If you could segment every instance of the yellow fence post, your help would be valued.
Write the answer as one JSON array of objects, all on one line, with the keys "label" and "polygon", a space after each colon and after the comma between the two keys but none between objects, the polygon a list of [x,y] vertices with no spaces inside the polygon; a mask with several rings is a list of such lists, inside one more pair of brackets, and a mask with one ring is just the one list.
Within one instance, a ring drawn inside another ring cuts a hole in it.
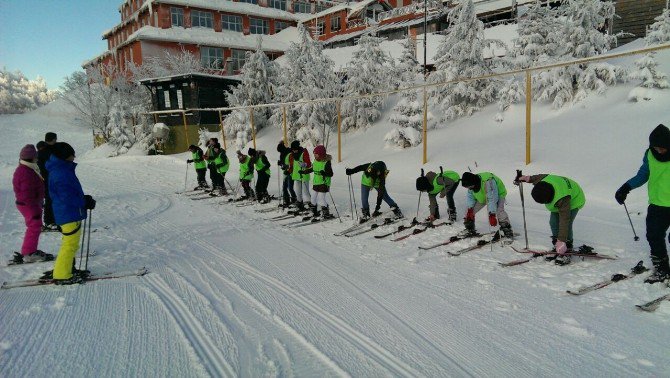
[{"label": "yellow fence post", "polygon": [[342,161],[341,150],[341,101],[337,101],[337,118],[338,138],[338,163]]},{"label": "yellow fence post", "polygon": [[221,111],[218,111],[219,115],[221,130],[222,137],[224,149],[225,150],[227,149],[226,138],[225,133],[223,120]]},{"label": "yellow fence post", "polygon": [[185,111],[182,111],[183,122],[185,131],[186,140],[187,148],[190,144],[189,137],[189,132],[188,130],[186,118]]},{"label": "yellow fence post", "polygon": [[526,71],[526,156],[525,160],[527,166],[531,161],[531,106],[532,100],[531,77],[531,71]]},{"label": "yellow fence post", "polygon": [[254,114],[254,107],[250,108],[250,122],[252,133],[253,148],[256,149],[256,136],[254,122],[254,117],[253,112]]},{"label": "yellow fence post", "polygon": [[423,121],[423,164],[427,164],[427,91],[425,86],[424,88]]},{"label": "yellow fence post", "polygon": [[287,124],[286,107],[284,106],[282,106],[282,110],[283,114],[282,117],[283,131],[283,135],[284,145],[288,147],[287,132]]}]

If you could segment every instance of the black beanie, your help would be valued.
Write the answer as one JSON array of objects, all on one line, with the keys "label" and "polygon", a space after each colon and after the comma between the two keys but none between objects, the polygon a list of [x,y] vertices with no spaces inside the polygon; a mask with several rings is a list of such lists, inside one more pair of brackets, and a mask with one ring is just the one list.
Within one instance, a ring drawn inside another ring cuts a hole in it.
[{"label": "black beanie", "polygon": [[36,145],[36,147],[38,151],[43,149],[43,148],[47,147],[47,143],[43,141],[39,141]]},{"label": "black beanie", "polygon": [[299,150],[301,148],[300,143],[298,140],[294,140],[291,144],[291,150]]},{"label": "black beanie", "polygon": [[[651,133],[649,137],[650,149],[654,157],[658,160],[662,162],[666,162],[670,161],[670,131],[667,127],[660,123]],[[665,154],[661,154],[656,151],[653,147],[660,147],[664,148],[668,150]]]},{"label": "black beanie", "polygon": [[63,142],[58,142],[53,145],[52,154],[56,156],[58,158],[64,160],[68,159],[71,156],[75,156],[75,152],[73,148],[67,143]]},{"label": "black beanie", "polygon": [[255,156],[257,151],[255,149],[251,148],[249,148],[248,151],[248,155],[251,156]]},{"label": "black beanie", "polygon": [[554,199],[555,191],[552,185],[543,181],[538,182],[540,183],[535,184],[531,192],[531,195],[535,201],[541,204],[547,204],[549,203]]},{"label": "black beanie", "polygon": [[479,176],[470,172],[464,172],[462,176],[461,183],[463,187],[470,187],[475,186],[475,187],[479,186],[479,185],[481,181]]},{"label": "black beanie", "polygon": [[433,188],[432,187],[427,177],[423,176],[416,178],[416,190],[421,191],[428,191]]},{"label": "black beanie", "polygon": [[49,142],[57,140],[57,134],[52,132],[47,132],[45,135],[44,141],[47,142]]},{"label": "black beanie", "polygon": [[277,152],[281,153],[285,151],[286,149],[285,145],[284,145],[283,141],[281,142],[277,145]]}]

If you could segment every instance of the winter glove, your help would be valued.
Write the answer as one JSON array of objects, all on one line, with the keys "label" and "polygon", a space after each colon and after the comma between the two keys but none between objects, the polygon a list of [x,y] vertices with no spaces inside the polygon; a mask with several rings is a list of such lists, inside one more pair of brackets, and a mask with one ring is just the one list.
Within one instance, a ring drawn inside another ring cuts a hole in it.
[{"label": "winter glove", "polygon": [[494,227],[497,226],[498,222],[497,221],[496,214],[492,213],[490,213],[489,216],[489,222],[490,226]]},{"label": "winter glove", "polygon": [[90,210],[91,210],[95,209],[96,203],[96,201],[89,195],[85,195],[84,198],[84,203],[85,201],[84,208]]},{"label": "winter glove", "polygon": [[624,204],[628,194],[631,190],[632,189],[628,183],[626,183],[623,185],[616,191],[615,196],[616,201],[620,204]]},{"label": "winter glove", "polygon": [[188,159],[187,162],[187,164],[189,164],[193,163],[193,160],[192,159]]},{"label": "winter glove", "polygon": [[466,221],[470,221],[474,222],[475,218],[474,210],[473,208],[469,208],[467,211],[465,219]]},{"label": "winter glove", "polygon": [[349,176],[353,174],[354,173],[353,170],[354,169],[346,168],[345,172],[347,176],[348,175]]},{"label": "winter glove", "polygon": [[558,254],[565,254],[567,251],[567,246],[565,242],[558,240],[555,245],[555,249]]}]

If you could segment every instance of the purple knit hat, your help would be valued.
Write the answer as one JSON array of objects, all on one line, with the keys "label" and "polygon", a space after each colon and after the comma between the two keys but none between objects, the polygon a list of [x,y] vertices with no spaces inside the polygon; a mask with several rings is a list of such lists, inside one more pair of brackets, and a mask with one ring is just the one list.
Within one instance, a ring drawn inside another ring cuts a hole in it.
[{"label": "purple knit hat", "polygon": [[21,149],[19,157],[22,160],[32,160],[37,156],[37,152],[35,146],[31,144],[27,144]]}]

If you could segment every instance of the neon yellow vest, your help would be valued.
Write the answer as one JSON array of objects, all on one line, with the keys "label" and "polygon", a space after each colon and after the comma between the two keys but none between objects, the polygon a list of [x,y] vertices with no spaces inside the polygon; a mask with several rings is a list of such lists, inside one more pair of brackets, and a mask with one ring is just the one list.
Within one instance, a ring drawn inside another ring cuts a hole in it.
[{"label": "neon yellow vest", "polygon": [[298,172],[303,169],[300,167],[300,163],[304,162],[303,161],[303,154],[301,151],[300,155],[300,159],[298,160],[294,159],[293,164],[292,179],[295,181],[309,182],[310,176],[310,174],[302,174],[302,175]]},{"label": "neon yellow vest", "polygon": [[194,166],[196,170],[201,169],[205,169],[207,168],[206,163],[198,154],[197,151],[196,152],[192,152],[192,159],[194,162]]},{"label": "neon yellow vest", "polygon": [[249,165],[250,157],[247,156],[244,162],[240,164],[239,168],[240,176],[239,174],[240,180],[244,180],[249,181],[253,180],[253,173],[254,173],[253,169],[249,169]]},{"label": "neon yellow vest", "polygon": [[[217,167],[219,173],[225,174],[229,169],[230,163],[230,162],[227,158],[224,151],[221,152],[221,153],[217,155],[214,161],[215,167]],[[224,162],[224,157],[225,159],[225,165]]]},{"label": "neon yellow vest", "polygon": [[[363,173],[361,179],[361,184],[365,186],[370,187],[379,188],[380,182],[380,178],[375,179],[373,184],[373,180],[369,175],[368,177],[367,173],[371,168],[373,163],[371,163],[368,167]],[[382,174],[386,175],[388,173],[388,169],[387,171],[382,173]]]},{"label": "neon yellow vest", "polygon": [[438,178],[443,177],[450,179],[455,182],[456,182],[461,179],[460,178],[459,174],[457,172],[451,171],[445,171],[441,174],[439,174],[434,178],[433,183],[433,190],[428,193],[432,195],[436,195],[439,193],[443,190],[445,186],[438,183]]},{"label": "neon yellow vest", "polygon": [[319,160],[313,162],[313,170],[314,174],[313,179],[313,185],[321,185],[326,184],[329,188],[331,184],[331,177],[325,177],[321,174],[317,174],[317,172],[324,173],[327,161],[317,161]]},{"label": "neon yellow vest", "polygon": [[657,206],[670,207],[670,162],[660,162],[654,157],[651,151],[648,151],[647,156],[650,171],[648,183],[647,182],[648,190],[649,203]]},{"label": "neon yellow vest", "polygon": [[478,192],[473,191],[473,195],[477,202],[485,204],[487,202],[485,185],[486,187],[486,182],[492,178],[496,181],[498,192],[499,197],[501,198],[506,196],[506,189],[500,178],[493,174],[489,172],[484,172],[477,174],[481,180],[481,186]]},{"label": "neon yellow vest", "polygon": [[551,202],[545,205],[548,210],[552,212],[559,212],[555,205],[558,201],[567,196],[571,196],[570,207],[571,210],[582,208],[586,202],[584,193],[580,186],[574,181],[565,177],[554,175],[548,175],[541,181],[549,183],[554,189],[554,196]]},{"label": "neon yellow vest", "polygon": [[[260,158],[261,157],[259,157],[256,162],[255,165],[256,170],[260,172],[263,166],[263,164]],[[267,168],[266,168],[264,172],[269,176],[271,175],[271,171],[269,167]]]}]

